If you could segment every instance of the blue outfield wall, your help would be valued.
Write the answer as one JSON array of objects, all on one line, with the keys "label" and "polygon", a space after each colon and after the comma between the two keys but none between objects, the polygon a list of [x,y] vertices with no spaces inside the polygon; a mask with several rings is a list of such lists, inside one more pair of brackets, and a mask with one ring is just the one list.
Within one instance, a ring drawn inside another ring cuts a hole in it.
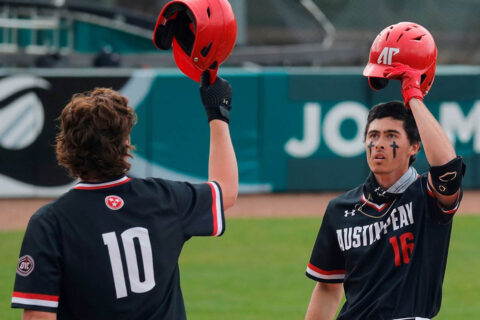
[{"label": "blue outfield wall", "polygon": [[[4,70],[0,75],[0,196],[56,196],[74,183],[55,163],[52,146],[55,134],[56,118],[73,93],[101,86],[112,87],[127,96],[138,114],[139,120],[132,133],[132,141],[136,146],[130,174],[137,176],[158,176],[177,180],[203,181],[207,178],[209,134],[205,113],[199,98],[198,85],[174,69],[134,70]],[[369,88],[361,68],[225,69],[219,73],[232,83],[233,91],[231,133],[239,165],[241,192],[273,192],[343,190],[356,186],[363,181],[368,173],[363,140],[363,133],[369,108],[377,103],[401,98],[399,82],[393,81],[383,91],[374,91]],[[480,188],[480,68],[470,66],[438,67],[435,82],[425,101],[430,110],[439,121],[467,163],[466,188]],[[429,167],[422,152],[416,163],[417,170],[424,171]]]}]

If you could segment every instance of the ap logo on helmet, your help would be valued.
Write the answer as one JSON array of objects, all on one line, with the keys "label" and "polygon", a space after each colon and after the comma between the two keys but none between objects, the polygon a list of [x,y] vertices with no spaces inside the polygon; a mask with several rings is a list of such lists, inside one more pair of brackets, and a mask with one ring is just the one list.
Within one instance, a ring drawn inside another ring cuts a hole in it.
[{"label": "ap logo on helmet", "polygon": [[398,48],[384,47],[384,48],[378,58],[377,62],[378,64],[382,64],[391,65],[392,63],[392,57],[400,52],[400,49]]}]

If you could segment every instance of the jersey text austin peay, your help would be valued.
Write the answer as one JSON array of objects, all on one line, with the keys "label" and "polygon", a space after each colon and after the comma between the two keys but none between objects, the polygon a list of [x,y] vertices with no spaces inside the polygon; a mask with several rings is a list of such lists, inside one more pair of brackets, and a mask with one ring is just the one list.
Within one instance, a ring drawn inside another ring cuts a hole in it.
[{"label": "jersey text austin peay", "polygon": [[362,226],[350,227],[336,230],[339,246],[342,251],[345,251],[362,246],[367,246],[371,245],[376,241],[381,239],[382,234],[386,234],[390,231],[395,231],[410,225],[414,223],[412,207],[412,201],[410,203],[394,208],[391,213],[385,221],[379,221],[372,224]]}]

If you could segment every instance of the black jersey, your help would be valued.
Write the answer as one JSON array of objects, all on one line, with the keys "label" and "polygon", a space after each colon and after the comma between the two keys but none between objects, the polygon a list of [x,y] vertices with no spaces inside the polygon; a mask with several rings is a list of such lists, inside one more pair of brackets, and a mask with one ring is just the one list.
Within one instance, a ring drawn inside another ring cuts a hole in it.
[{"label": "black jersey", "polygon": [[180,284],[178,259],[184,243],[192,236],[221,236],[225,229],[221,191],[218,183],[193,184],[156,179],[140,179],[125,177],[117,180],[99,184],[81,183],[55,201],[41,208],[30,219],[22,244],[11,307],[52,312],[57,312],[59,319],[186,319]]},{"label": "black jersey", "polygon": [[452,210],[442,209],[430,189],[427,174],[420,176],[402,193],[391,202],[379,205],[365,198],[363,185],[345,193],[331,201],[327,207],[307,269],[307,276],[319,282],[336,283],[343,283],[346,300],[337,319],[359,320],[430,319],[437,314],[441,305],[442,286],[446,265],[453,215],[457,210],[461,196]]}]

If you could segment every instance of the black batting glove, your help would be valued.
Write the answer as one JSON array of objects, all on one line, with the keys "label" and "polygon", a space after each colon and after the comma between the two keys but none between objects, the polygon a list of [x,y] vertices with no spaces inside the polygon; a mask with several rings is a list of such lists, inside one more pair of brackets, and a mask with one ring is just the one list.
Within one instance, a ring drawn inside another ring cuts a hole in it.
[{"label": "black batting glove", "polygon": [[221,120],[229,124],[231,107],[232,89],[228,81],[217,76],[215,82],[210,85],[210,75],[208,70],[202,73],[200,84],[200,93],[201,99],[206,111],[207,117],[209,122],[215,119]]}]

